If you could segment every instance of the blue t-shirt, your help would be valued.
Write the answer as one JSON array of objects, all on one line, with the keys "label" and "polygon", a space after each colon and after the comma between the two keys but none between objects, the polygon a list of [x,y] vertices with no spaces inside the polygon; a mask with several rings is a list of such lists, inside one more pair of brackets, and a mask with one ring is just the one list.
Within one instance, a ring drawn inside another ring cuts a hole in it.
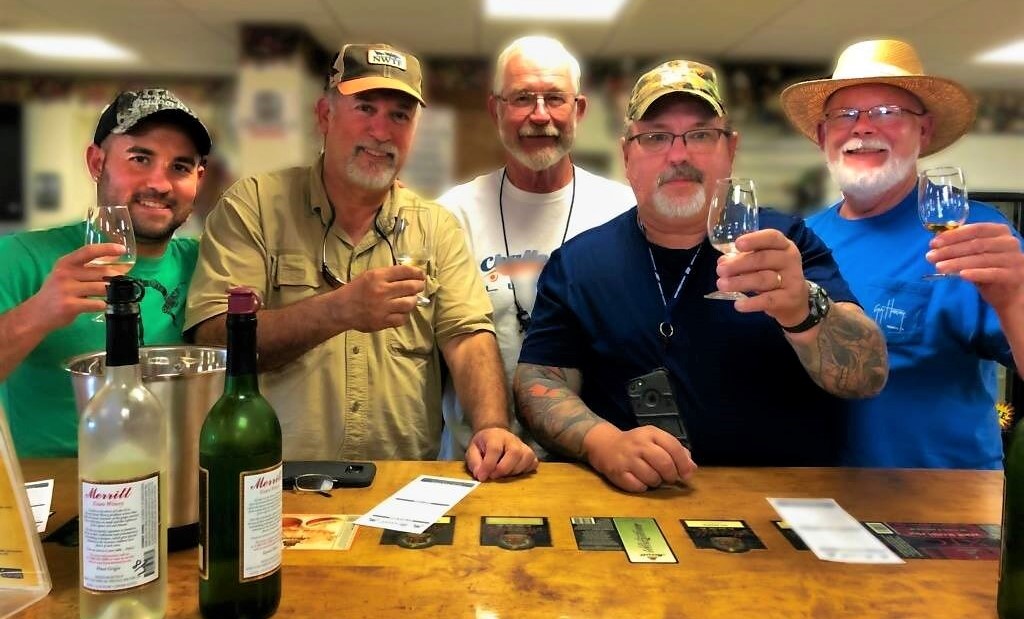
[{"label": "blue t-shirt", "polygon": [[[670,316],[674,332],[666,347],[659,333],[659,324],[666,320],[666,309],[654,275],[648,241],[638,226],[636,207],[605,224],[575,237],[553,253],[539,280],[532,325],[523,346],[519,362],[577,369],[582,373],[581,399],[598,415],[624,430],[636,427],[626,383],[659,367],[668,368],[676,401],[691,439],[693,458],[698,464],[748,466],[824,466],[837,464],[845,411],[841,400],[820,389],[807,374],[778,324],[764,313],[737,313],[729,301],[703,299],[703,295],[716,289],[716,262],[720,254],[704,241]],[[764,208],[760,214],[761,227],[780,229],[801,251],[806,277],[823,286],[836,301],[855,301],[826,247],[799,219]],[[672,297],[679,280],[665,283],[666,296]]]},{"label": "blue t-shirt", "polygon": [[[915,187],[896,207],[878,216],[851,221],[840,217],[838,203],[808,219],[808,225],[830,246],[847,280],[869,316],[873,316],[887,339],[890,371],[886,387],[878,397],[852,403],[844,464],[855,466],[999,469],[1002,465],[1002,448],[998,418],[994,406],[996,388],[995,361],[1012,366],[1011,353],[993,308],[984,302],[973,284],[956,278],[931,281],[921,278],[936,270],[925,258],[932,235],[923,228],[917,215],[917,191]],[[1007,223],[1005,218],[993,207],[972,200],[968,222]]]}]

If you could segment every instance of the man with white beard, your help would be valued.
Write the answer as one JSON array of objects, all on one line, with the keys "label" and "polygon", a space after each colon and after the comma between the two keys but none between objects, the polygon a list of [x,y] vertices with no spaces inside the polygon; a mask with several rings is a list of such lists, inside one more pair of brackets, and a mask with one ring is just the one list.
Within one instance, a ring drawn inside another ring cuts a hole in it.
[{"label": "man with white beard", "polygon": [[[534,452],[509,430],[507,394],[491,318],[491,308],[457,222],[448,212],[395,182],[411,147],[423,99],[420,63],[414,55],[384,44],[348,44],[338,53],[315,109],[317,126],[324,139],[323,154],[314,165],[243,179],[227,190],[207,221],[189,297],[185,324],[199,342],[223,344],[228,286],[246,285],[262,298],[258,337],[261,388],[281,419],[285,459],[301,460],[432,459],[438,455],[442,424],[439,354],[444,357],[474,429],[465,458],[470,473],[480,481],[532,471],[538,465]],[[398,264],[393,241],[400,206],[419,206],[432,223],[434,252],[425,270]],[[428,298],[428,304],[416,303],[420,293]]]},{"label": "man with white beard", "polygon": [[[966,89],[951,80],[925,75],[915,50],[903,41],[879,40],[853,44],[840,55],[832,78],[795,84],[782,93],[783,106],[790,121],[824,151],[830,173],[842,191],[842,200],[809,219],[807,224],[827,242],[858,299],[878,323],[887,340],[891,371],[887,386],[877,398],[853,403],[843,464],[858,466],[999,469],[1002,465],[1002,447],[995,405],[995,362],[1019,369],[1024,343],[1024,261],[1020,241],[1001,214],[990,206],[972,201],[967,225],[935,235],[923,229],[918,217],[917,159],[947,148],[970,128],[977,104]],[[935,271],[960,274],[934,282],[922,279]]]},{"label": "man with white beard", "polygon": [[[686,479],[699,464],[744,466],[828,466],[836,463],[841,445],[845,398],[874,396],[883,387],[887,371],[883,337],[856,303],[825,245],[797,219],[765,208],[760,213],[761,229],[737,239],[738,255],[723,256],[708,243],[706,227],[711,186],[730,174],[739,136],[730,127],[715,72],[704,64],[680,60],[664,63],[639,78],[628,103],[621,147],[628,177],[639,206],[567,242],[552,254],[540,278],[533,323],[523,345],[514,388],[520,417],[541,446],[561,455],[586,462],[618,487],[634,492]],[[749,294],[733,303],[703,297],[716,289]]]},{"label": "man with white beard", "polygon": [[[534,303],[537,277],[551,252],[577,234],[605,222],[636,204],[630,187],[596,175],[572,163],[570,155],[575,139],[577,125],[585,116],[588,100],[581,90],[581,65],[558,40],[542,36],[527,36],[510,43],[497,57],[492,93],[486,102],[505,152],[505,166],[449,190],[436,201],[451,210],[461,224],[494,309],[495,328],[506,376],[510,386]],[[472,433],[449,379],[444,392],[445,429],[441,458],[461,459]],[[524,436],[510,407],[509,418],[515,430]]]}]

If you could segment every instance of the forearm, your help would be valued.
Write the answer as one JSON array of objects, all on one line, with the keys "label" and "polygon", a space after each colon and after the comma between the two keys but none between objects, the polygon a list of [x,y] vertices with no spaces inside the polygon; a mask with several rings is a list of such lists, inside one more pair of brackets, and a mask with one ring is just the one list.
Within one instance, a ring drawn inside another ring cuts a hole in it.
[{"label": "forearm", "polygon": [[[295,360],[324,341],[345,330],[345,326],[330,318],[328,306],[322,294],[279,309],[263,309],[258,312],[257,343],[259,371],[263,372],[275,370]],[[199,324],[195,329],[195,341],[199,344],[226,345],[226,314],[221,314]]]},{"label": "forearm", "polygon": [[594,427],[607,423],[587,407],[579,396],[582,383],[582,376],[579,370],[520,363],[515,373],[514,390],[519,418],[528,428],[535,439],[548,450],[581,460],[586,460],[585,437]]},{"label": "forearm", "polygon": [[858,306],[848,303],[835,303],[823,321],[813,328],[803,333],[786,335],[810,377],[823,389],[837,396],[845,398],[863,398],[877,395],[885,385],[888,374],[888,366],[885,340],[877,326]]},{"label": "forearm", "polygon": [[509,428],[508,407],[508,396],[504,371],[494,334],[488,331],[479,331],[455,337],[444,345],[442,352],[451,374],[457,396],[462,407],[467,413],[468,419],[474,433],[485,428]]},{"label": "forearm", "polygon": [[9,375],[48,334],[49,330],[40,324],[36,319],[39,314],[32,306],[31,298],[25,302],[0,315],[0,340],[3,344],[0,348],[0,381],[6,380]]}]

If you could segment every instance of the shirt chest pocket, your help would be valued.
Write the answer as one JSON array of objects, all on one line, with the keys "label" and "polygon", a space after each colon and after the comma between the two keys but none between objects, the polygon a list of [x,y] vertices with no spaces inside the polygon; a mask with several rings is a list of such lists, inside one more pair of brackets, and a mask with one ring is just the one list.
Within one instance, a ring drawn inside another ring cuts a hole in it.
[{"label": "shirt chest pocket", "polygon": [[923,341],[927,311],[934,288],[933,284],[892,279],[881,279],[869,284],[869,298],[873,298],[870,307],[865,303],[865,312],[875,320],[886,339],[889,346],[900,346],[917,344]]},{"label": "shirt chest pocket", "polygon": [[284,253],[272,257],[272,270],[271,275],[272,293],[276,298],[270,306],[275,307],[286,306],[317,294],[322,284],[321,276],[319,270],[319,263],[302,254]]}]

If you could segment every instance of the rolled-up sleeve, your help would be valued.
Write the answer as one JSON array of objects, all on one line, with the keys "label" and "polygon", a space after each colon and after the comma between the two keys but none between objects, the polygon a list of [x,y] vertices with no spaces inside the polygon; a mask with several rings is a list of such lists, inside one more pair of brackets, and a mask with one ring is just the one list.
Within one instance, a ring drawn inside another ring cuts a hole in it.
[{"label": "rolled-up sleeve", "polygon": [[205,230],[200,242],[199,257],[189,290],[185,321],[186,331],[204,321],[227,311],[227,289],[238,285],[250,287],[265,300],[268,289],[269,258],[267,253],[259,214],[260,207],[255,178],[240,180],[227,190],[206,220]]},{"label": "rolled-up sleeve", "polygon": [[453,338],[460,335],[477,331],[494,332],[493,319],[493,308],[477,268],[467,246],[464,232],[453,215],[445,209],[437,207],[438,217],[435,250],[436,275],[438,287],[436,295],[435,336],[438,344],[442,347]]}]

